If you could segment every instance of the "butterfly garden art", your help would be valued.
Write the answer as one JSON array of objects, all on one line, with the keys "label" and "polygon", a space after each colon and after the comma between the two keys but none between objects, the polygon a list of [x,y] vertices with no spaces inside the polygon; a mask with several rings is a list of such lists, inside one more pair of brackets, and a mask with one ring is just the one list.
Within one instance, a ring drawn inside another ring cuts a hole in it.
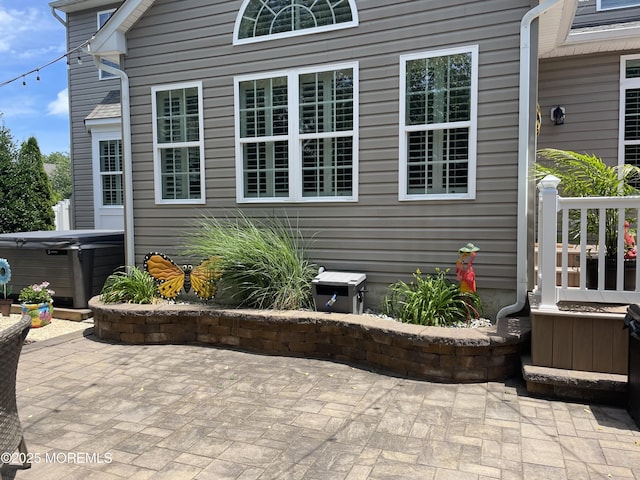
[{"label": "butterfly garden art", "polygon": [[[252,219],[240,214],[234,220],[203,219],[185,239],[184,258],[201,258],[200,263],[180,265],[166,254],[152,251],[144,257],[142,270],[134,267],[114,273],[107,280],[101,293],[103,303],[137,303],[142,304],[183,302],[267,310],[316,310],[311,283],[318,273],[318,266],[308,259],[308,244],[300,230],[285,219],[267,221]],[[479,318],[482,313],[482,304],[475,288],[475,277],[471,263],[479,249],[471,244],[459,250],[462,260],[457,261],[456,272],[460,286],[447,276],[449,269],[439,269],[434,275],[418,272],[411,283],[397,282],[389,286],[387,295],[380,309],[384,315],[402,322],[436,326],[461,326]]]},{"label": "butterfly garden art", "polygon": [[505,338],[494,325],[463,329],[439,328],[455,321],[468,320],[469,312],[480,313],[481,305],[475,291],[475,278],[471,262],[480,250],[471,243],[461,249],[456,274],[467,282],[464,290],[442,270],[433,275],[417,272],[412,283],[394,283],[389,290],[390,305],[404,307],[392,311],[397,317],[376,314],[358,315],[315,311],[312,282],[318,273],[318,266],[307,259],[307,245],[299,231],[288,223],[270,223],[241,217],[232,221],[206,220],[185,241],[184,258],[203,259],[191,265],[182,265],[164,253],[150,252],[144,258],[142,269],[134,268],[111,275],[101,294],[88,302],[94,314],[94,333],[100,339],[122,343],[151,344],[194,343],[268,354],[331,359],[430,380],[447,382],[492,381],[513,375],[519,369],[519,353],[526,336],[518,333],[518,325],[510,325]]},{"label": "butterfly garden art", "polygon": [[307,257],[308,244],[299,230],[287,222],[254,220],[241,215],[232,222],[206,218],[186,239],[182,258],[200,259],[192,265],[181,265],[165,253],[151,252],[144,256],[142,268],[132,268],[114,273],[106,282],[101,295],[91,299],[89,305],[94,314],[94,333],[99,339],[124,343],[151,344],[195,343],[269,354],[332,359],[431,380],[448,382],[489,381],[508,377],[518,371],[521,346],[527,338],[516,325],[510,325],[505,338],[495,324],[462,329],[438,328],[470,320],[470,312],[480,315],[482,306],[475,290],[475,276],[471,263],[479,251],[472,243],[460,249],[455,274],[466,282],[464,290],[443,269],[433,275],[417,272],[412,283],[397,282],[389,286],[388,305],[395,316],[376,314],[359,315],[329,314],[315,310],[312,282],[320,270]]}]

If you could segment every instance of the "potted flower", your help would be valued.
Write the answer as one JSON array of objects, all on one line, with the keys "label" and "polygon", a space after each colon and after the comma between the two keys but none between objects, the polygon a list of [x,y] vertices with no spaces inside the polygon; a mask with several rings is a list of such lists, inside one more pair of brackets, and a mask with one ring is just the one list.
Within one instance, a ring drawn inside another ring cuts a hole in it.
[{"label": "potted flower", "polygon": [[[536,176],[542,178],[548,174],[552,174],[561,180],[559,188],[562,194],[568,197],[614,197],[640,195],[640,191],[637,186],[640,182],[640,168],[629,164],[618,166],[607,165],[602,159],[594,155],[556,149],[547,148],[537,151],[543,161],[536,164]],[[618,226],[618,210],[611,209],[606,211],[604,247],[605,251],[605,289],[615,289],[617,264]],[[626,225],[625,246],[625,289],[635,290],[635,273],[636,262],[635,238],[631,244],[627,221]],[[599,213],[590,209],[587,213],[587,234],[592,241],[596,241],[599,228]],[[597,288],[598,262],[596,258],[587,258],[587,288]],[[579,239],[579,222],[574,220],[571,234],[574,239]]]},{"label": "potted flower", "polygon": [[7,285],[11,279],[11,270],[10,265],[7,259],[0,258],[0,283],[1,289],[3,296],[0,300],[0,314],[4,317],[9,316],[11,312],[11,308],[12,300],[7,296],[11,294],[11,285]]},{"label": "potted flower", "polygon": [[53,300],[52,295],[56,292],[48,288],[50,284],[46,281],[39,284],[35,284],[25,287],[20,291],[19,300],[21,302],[22,314],[31,316],[32,320],[32,327],[37,328],[47,325],[51,322],[53,311]]}]

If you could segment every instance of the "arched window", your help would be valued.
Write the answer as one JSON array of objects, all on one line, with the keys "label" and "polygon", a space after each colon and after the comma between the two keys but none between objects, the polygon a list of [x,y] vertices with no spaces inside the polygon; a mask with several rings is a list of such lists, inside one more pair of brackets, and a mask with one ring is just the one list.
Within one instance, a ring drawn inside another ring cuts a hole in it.
[{"label": "arched window", "polygon": [[358,24],[357,12],[354,0],[244,0],[235,24],[234,35],[234,44],[312,33],[320,31],[351,27]]}]

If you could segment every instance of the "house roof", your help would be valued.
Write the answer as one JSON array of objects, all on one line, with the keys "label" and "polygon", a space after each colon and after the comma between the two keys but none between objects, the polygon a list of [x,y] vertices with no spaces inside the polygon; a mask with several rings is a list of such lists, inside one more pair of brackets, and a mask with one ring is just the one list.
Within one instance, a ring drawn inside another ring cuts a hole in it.
[{"label": "house roof", "polygon": [[[561,3],[564,8],[562,12],[557,8],[542,18],[540,30],[540,45],[539,54],[540,58],[571,56],[616,51],[626,51],[640,49],[640,18],[638,18],[638,9],[632,9],[617,16],[618,20],[597,14],[593,1],[577,0],[566,0]],[[576,19],[576,12],[581,9],[584,13],[589,7],[592,12],[589,16],[580,15]],[[625,15],[635,15],[626,18]],[[570,21],[568,29],[566,23]]]},{"label": "house roof", "polygon": [[630,22],[607,25],[572,29],[567,39],[561,44],[554,49],[541,56],[542,58],[568,56],[615,51],[624,51],[640,49],[640,22]]},{"label": "house roof", "polygon": [[85,119],[85,126],[89,129],[103,125],[110,125],[118,122],[121,116],[121,107],[120,90],[111,90],[105,97],[92,111]]},{"label": "house roof", "polygon": [[119,117],[121,112],[120,94],[120,90],[112,90],[107,95],[92,111],[85,119],[85,121]]},{"label": "house roof", "polygon": [[117,0],[58,0],[49,3],[49,6],[66,13],[85,10],[93,8],[97,8],[106,6],[110,6],[117,2]]}]

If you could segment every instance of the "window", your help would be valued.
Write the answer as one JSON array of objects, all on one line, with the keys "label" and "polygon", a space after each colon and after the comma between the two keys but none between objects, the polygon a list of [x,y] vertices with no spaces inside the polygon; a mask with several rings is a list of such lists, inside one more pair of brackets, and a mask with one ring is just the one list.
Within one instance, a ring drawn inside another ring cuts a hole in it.
[{"label": "window", "polygon": [[620,157],[619,163],[623,164],[625,163],[640,166],[640,55],[623,56],[621,60],[621,77],[620,112],[622,112],[619,131]]},{"label": "window", "polygon": [[[101,11],[97,13],[97,28],[98,30],[103,27],[116,10],[112,8],[111,10]],[[100,80],[106,79],[115,78],[115,75],[111,73],[102,70],[98,70]],[[116,63],[106,60],[102,59],[102,63],[118,68],[120,67]]]},{"label": "window", "polygon": [[640,6],[640,0],[597,0],[597,10],[605,10],[623,8],[629,7]]},{"label": "window", "polygon": [[234,29],[234,44],[245,43],[283,37],[356,26],[358,22],[354,0],[245,0],[239,12]]},{"label": "window", "polygon": [[99,153],[100,177],[102,196],[102,206],[119,206],[123,205],[123,190],[122,167],[122,151],[121,142],[118,138],[113,140],[103,140],[99,141]]},{"label": "window", "polygon": [[202,86],[200,82],[182,84],[152,88],[154,125],[153,123],[156,203],[204,203],[204,157],[202,107]]},{"label": "window", "polygon": [[236,78],[237,189],[237,201],[329,201],[357,199],[357,104],[358,92],[357,63],[249,77]]},{"label": "window", "polygon": [[400,89],[400,162],[400,200],[447,199],[459,198],[464,199],[475,198],[475,177],[478,47],[474,46],[442,51],[401,56],[400,65],[401,72]]}]

